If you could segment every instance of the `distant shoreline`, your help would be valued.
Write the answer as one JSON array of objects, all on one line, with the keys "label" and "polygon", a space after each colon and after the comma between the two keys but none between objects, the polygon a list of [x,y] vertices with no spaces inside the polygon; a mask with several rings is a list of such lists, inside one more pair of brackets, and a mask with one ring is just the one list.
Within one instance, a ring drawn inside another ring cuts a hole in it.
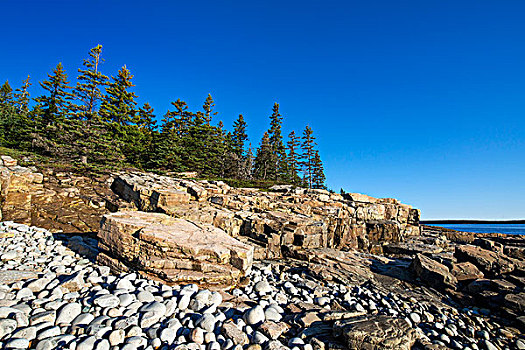
[{"label": "distant shoreline", "polygon": [[466,220],[457,219],[453,220],[420,220],[420,223],[425,225],[434,224],[525,224],[525,220]]}]

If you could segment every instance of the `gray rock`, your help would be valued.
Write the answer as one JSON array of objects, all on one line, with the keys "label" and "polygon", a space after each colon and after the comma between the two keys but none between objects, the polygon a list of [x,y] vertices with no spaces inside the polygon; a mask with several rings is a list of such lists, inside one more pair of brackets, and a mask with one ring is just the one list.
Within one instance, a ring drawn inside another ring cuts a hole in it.
[{"label": "gray rock", "polygon": [[154,301],[155,301],[155,299],[152,293],[144,290],[144,291],[139,292],[137,295],[137,299],[142,302],[145,303],[150,303]]},{"label": "gray rock", "polygon": [[259,305],[256,306],[248,310],[244,315],[244,320],[247,324],[252,325],[256,325],[265,321],[265,316],[264,309]]},{"label": "gray rock", "polygon": [[414,312],[413,312],[409,314],[409,316],[410,320],[416,325],[420,323],[421,322],[421,318],[419,314]]},{"label": "gray rock", "polygon": [[167,310],[166,305],[162,303],[157,301],[153,301],[143,306],[139,309],[139,311],[144,312],[152,312],[156,314],[160,317],[165,316]]},{"label": "gray rock", "polygon": [[75,318],[81,314],[82,307],[81,304],[77,303],[68,303],[64,305],[57,311],[57,315],[55,323],[58,325],[61,324],[70,324]]},{"label": "gray rock", "polygon": [[1,339],[5,336],[12,333],[17,327],[17,323],[15,320],[9,319],[0,319],[0,339]]},{"label": "gray rock", "polygon": [[173,344],[174,341],[177,335],[177,331],[175,329],[171,328],[166,328],[162,330],[160,334],[160,340],[167,343],[169,345]]},{"label": "gray rock", "polygon": [[30,345],[30,341],[28,339],[22,338],[12,338],[6,342],[5,347],[7,349],[28,349]]},{"label": "gray rock", "polygon": [[215,328],[215,324],[216,322],[215,317],[211,314],[204,314],[196,323],[196,325],[208,332],[213,332]]},{"label": "gray rock", "polygon": [[88,336],[88,337],[76,345],[76,350],[93,350],[95,346],[97,339],[95,336]]},{"label": "gray rock", "polygon": [[120,300],[119,298],[115,296],[110,294],[106,294],[106,295],[101,296],[94,299],[94,304],[101,307],[105,308],[109,307],[110,308],[118,307],[120,304]]},{"label": "gray rock", "polygon": [[47,328],[40,330],[42,331],[37,332],[37,339],[39,339],[39,340],[48,338],[60,335],[61,333],[60,329],[58,326],[54,326],[54,327]]},{"label": "gray rock", "polygon": [[111,346],[116,346],[123,343],[125,338],[125,333],[123,329],[119,329],[112,331],[109,335],[108,339]]},{"label": "gray rock", "polygon": [[265,294],[270,293],[272,292],[272,288],[270,284],[266,280],[262,280],[262,281],[257,282],[254,287],[254,290],[259,293],[263,293]]}]

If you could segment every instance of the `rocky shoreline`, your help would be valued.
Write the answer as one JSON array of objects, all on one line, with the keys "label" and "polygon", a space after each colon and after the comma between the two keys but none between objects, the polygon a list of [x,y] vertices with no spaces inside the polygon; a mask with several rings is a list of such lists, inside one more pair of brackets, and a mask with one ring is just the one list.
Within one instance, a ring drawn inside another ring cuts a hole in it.
[{"label": "rocky shoreline", "polygon": [[309,271],[308,266],[265,263],[257,263],[244,281],[229,291],[220,293],[198,288],[196,284],[171,286],[130,273],[115,276],[110,273],[110,269],[96,264],[68,248],[89,245],[88,238],[54,235],[46,230],[5,221],[0,226],[1,257],[0,277],[2,284],[0,291],[0,341],[5,349],[165,349],[323,349],[366,348],[403,349],[413,348],[500,349],[522,349],[525,345],[518,330],[503,324],[484,310],[473,307],[457,308],[430,294],[426,288],[415,288],[411,291],[390,291],[372,280],[354,284],[339,283],[320,279]]},{"label": "rocky shoreline", "polygon": [[221,181],[198,181],[141,173],[122,173],[96,179],[56,172],[50,169],[23,168],[10,158],[2,156],[0,166],[0,206],[4,221],[0,225],[0,349],[160,349],[245,350],[412,349],[525,349],[525,237],[475,234],[419,225],[419,211],[394,199],[379,199],[359,194],[340,194],[277,186],[267,191],[231,188]]}]

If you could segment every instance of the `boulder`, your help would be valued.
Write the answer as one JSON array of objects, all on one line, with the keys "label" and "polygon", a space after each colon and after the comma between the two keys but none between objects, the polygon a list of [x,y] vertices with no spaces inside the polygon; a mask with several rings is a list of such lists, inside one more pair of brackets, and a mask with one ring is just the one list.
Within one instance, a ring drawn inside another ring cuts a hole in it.
[{"label": "boulder", "polygon": [[459,281],[471,281],[483,278],[484,274],[473,264],[469,262],[464,262],[460,263],[453,264],[451,271],[454,276]]},{"label": "boulder", "polygon": [[422,254],[417,254],[410,267],[417,277],[426,285],[439,289],[448,288],[455,289],[457,281],[446,266]]},{"label": "boulder", "polygon": [[485,249],[478,246],[468,245],[459,245],[455,247],[454,256],[458,262],[469,262],[473,264],[482,272],[487,276],[492,277],[511,272],[515,269],[515,263],[509,258],[506,255]]},{"label": "boulder", "polygon": [[139,270],[157,277],[168,282],[190,282],[212,284],[233,283],[251,269],[253,258],[253,247],[247,245],[230,236],[223,231],[211,225],[194,223],[185,219],[175,218],[160,213],[132,212],[109,213],[103,217],[98,235],[101,259],[105,262],[112,259],[117,261],[109,265],[117,270],[123,270],[120,265]]},{"label": "boulder", "polygon": [[337,321],[334,325],[334,336],[342,336],[348,349],[381,349],[410,350],[415,343],[417,339],[416,331],[404,320],[382,315],[368,318],[359,318],[341,321]]}]

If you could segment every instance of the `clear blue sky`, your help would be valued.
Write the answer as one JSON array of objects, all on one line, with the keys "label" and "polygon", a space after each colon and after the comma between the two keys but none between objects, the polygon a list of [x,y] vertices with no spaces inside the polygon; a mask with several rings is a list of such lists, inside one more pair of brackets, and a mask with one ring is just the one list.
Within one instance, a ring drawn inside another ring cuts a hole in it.
[{"label": "clear blue sky", "polygon": [[[256,146],[267,127],[273,102],[279,102],[285,119],[284,132],[301,131],[307,123],[313,128],[325,166],[329,188],[384,197],[394,197],[421,209],[424,219],[453,218],[507,219],[525,217],[525,2],[520,0],[335,1],[53,1],[1,1],[2,27],[0,65],[0,80],[8,79],[15,88],[30,73],[34,82],[43,80],[60,60],[73,78],[90,48],[99,43],[104,46],[104,73],[113,76],[124,63],[132,70],[140,103],[150,102],[160,117],[167,111],[170,102],[180,98],[187,101],[192,108],[199,108],[209,92],[214,97],[219,116],[228,128],[240,112],[245,115],[251,142]],[[31,91],[34,97],[40,93],[36,83]]]}]

